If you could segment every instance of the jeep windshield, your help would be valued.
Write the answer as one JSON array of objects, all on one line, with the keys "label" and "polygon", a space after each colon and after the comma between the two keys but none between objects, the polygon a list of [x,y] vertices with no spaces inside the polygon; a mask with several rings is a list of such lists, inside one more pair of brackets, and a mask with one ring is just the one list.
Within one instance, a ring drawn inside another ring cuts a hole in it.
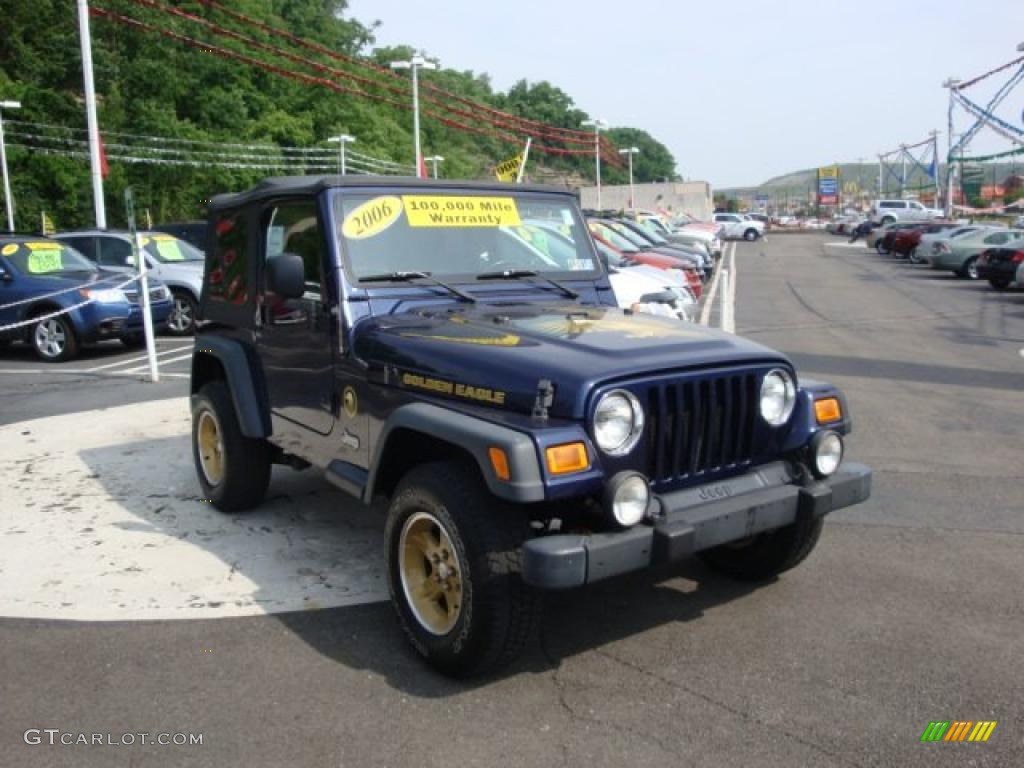
[{"label": "jeep windshield", "polygon": [[494,193],[477,194],[457,193],[447,191],[443,193],[337,195],[334,202],[341,248],[348,271],[358,280],[405,273],[423,273],[448,279],[474,280],[498,273],[531,273],[544,278],[595,279],[601,272],[581,218],[570,203],[548,197]]}]

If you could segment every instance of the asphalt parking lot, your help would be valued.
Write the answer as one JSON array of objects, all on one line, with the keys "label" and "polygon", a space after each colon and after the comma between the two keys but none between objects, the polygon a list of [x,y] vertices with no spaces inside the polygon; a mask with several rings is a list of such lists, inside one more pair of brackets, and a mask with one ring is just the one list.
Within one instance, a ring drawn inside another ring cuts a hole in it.
[{"label": "asphalt parking lot", "polygon": [[[735,320],[738,332],[790,354],[802,374],[842,385],[855,415],[848,455],[876,471],[871,501],[831,516],[817,550],[803,566],[768,585],[749,587],[718,578],[696,564],[550,596],[539,633],[520,662],[497,678],[461,684],[437,676],[414,657],[381,596],[376,520],[311,474],[276,475],[271,503],[251,516],[219,517],[188,485],[190,456],[182,454],[188,341],[160,339],[166,381],[144,383],[145,358],[111,344],[64,365],[41,368],[26,351],[8,350],[0,361],[0,444],[26,439],[40,461],[7,471],[55,478],[77,470],[78,497],[55,509],[0,504],[0,582],[38,595],[61,592],[45,575],[64,567],[52,553],[76,557],[61,525],[93,527],[82,515],[104,516],[123,538],[82,534],[103,553],[104,570],[148,569],[187,592],[243,578],[234,610],[205,593],[192,610],[153,614],[110,592],[74,595],[93,600],[98,620],[62,620],[60,600],[38,612],[17,607],[9,592],[0,619],[0,763],[15,766],[184,765],[491,766],[508,764],[614,766],[1007,766],[1024,764],[1024,606],[1020,586],[1024,563],[1020,437],[1024,432],[1024,291],[999,292],[858,248],[827,247],[835,238],[823,235],[771,236],[767,242],[737,244]],[[25,744],[27,728],[77,733],[202,733],[203,745],[57,746]],[[98,431],[82,456],[64,456],[57,442],[73,422],[54,420],[109,408],[127,447]],[[999,724],[986,744],[919,743],[932,720],[995,720]],[[135,530],[149,543],[174,540],[158,564],[143,561]],[[244,601],[248,594],[282,602],[267,609]],[[193,584],[189,557],[203,562],[202,582]],[[161,426],[154,440],[143,427],[156,413]],[[330,593],[349,588],[351,600]]]}]

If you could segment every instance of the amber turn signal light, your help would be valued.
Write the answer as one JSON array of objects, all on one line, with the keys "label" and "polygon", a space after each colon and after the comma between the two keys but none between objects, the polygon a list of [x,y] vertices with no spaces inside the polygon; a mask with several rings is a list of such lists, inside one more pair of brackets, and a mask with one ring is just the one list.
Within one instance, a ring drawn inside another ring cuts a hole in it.
[{"label": "amber turn signal light", "polygon": [[833,397],[816,400],[814,404],[815,415],[818,424],[823,424],[837,421],[842,418],[842,413],[840,404],[838,398]]},{"label": "amber turn signal light", "polygon": [[489,447],[489,457],[495,473],[499,480],[506,481],[510,481],[510,472],[507,455],[504,450],[498,447]]},{"label": "amber turn signal light", "polygon": [[548,447],[545,451],[547,467],[550,473],[554,475],[563,474],[584,470],[589,467],[589,461],[585,445],[581,442],[576,442]]}]

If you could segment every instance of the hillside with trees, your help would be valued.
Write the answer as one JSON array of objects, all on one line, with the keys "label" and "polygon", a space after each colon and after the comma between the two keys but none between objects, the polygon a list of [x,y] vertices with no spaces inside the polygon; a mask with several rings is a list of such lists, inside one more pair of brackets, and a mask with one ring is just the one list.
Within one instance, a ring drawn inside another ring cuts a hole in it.
[{"label": "hillside with trees", "polygon": [[[374,48],[373,28],[347,16],[344,0],[270,0],[196,1],[109,0],[94,2],[91,22],[99,121],[109,167],[105,194],[111,226],[124,223],[123,190],[132,186],[138,207],[157,221],[199,217],[210,194],[246,188],[262,177],[287,172],[318,172],[302,164],[303,151],[327,151],[326,137],[343,132],[358,137],[352,150],[412,170],[412,132],[408,78],[399,79],[387,69],[390,62],[411,57],[414,47]],[[0,38],[0,98],[21,100],[24,108],[4,115],[19,229],[34,229],[44,209],[61,229],[91,223],[92,216],[77,18],[70,0],[0,0],[5,33]],[[526,135],[515,127],[525,125],[538,133],[529,167],[550,178],[593,178],[593,153],[577,134],[586,115],[556,84],[520,81],[506,91],[495,90],[485,73],[444,68],[424,75],[422,134],[424,155],[443,154],[442,175],[457,178],[489,178],[495,163],[519,152]],[[640,147],[634,168],[638,182],[676,176],[674,159],[668,149],[640,128],[618,127],[606,133],[609,158],[602,175],[607,183],[624,183],[627,176],[613,145]],[[279,163],[284,170],[251,167],[263,163]],[[164,145],[154,136],[175,141]]]}]

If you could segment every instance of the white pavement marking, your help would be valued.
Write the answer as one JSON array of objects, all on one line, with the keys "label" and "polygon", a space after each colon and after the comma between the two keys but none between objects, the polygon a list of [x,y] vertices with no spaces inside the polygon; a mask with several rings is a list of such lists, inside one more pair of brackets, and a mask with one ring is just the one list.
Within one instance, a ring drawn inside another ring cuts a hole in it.
[{"label": "white pavement marking", "polygon": [[[87,369],[90,372],[95,372],[126,365],[143,360],[148,360],[148,353],[137,357],[121,360]],[[157,353],[158,358],[164,355],[170,354],[192,348],[194,343],[190,342],[185,345],[180,345],[169,348]],[[148,368],[148,366],[142,366]]]},{"label": "white pavement marking", "polygon": [[869,250],[863,241],[848,242],[846,241],[838,241],[834,242],[828,242],[824,243],[824,247],[829,247],[851,249]]},{"label": "white pavement marking", "polygon": [[[75,369],[42,368],[38,369],[0,369],[0,375],[18,374],[25,375],[72,375],[87,376],[97,379],[117,377],[136,379],[140,379],[140,374],[118,371],[94,372],[90,369]],[[161,377],[165,376],[176,378],[190,378],[191,373],[167,373],[161,372]]]},{"label": "white pavement marking", "polygon": [[[161,365],[166,365],[192,358],[193,354],[191,350],[187,353],[179,356],[161,360]],[[149,367],[147,362],[147,364],[124,370],[123,373],[136,373],[148,370]]]},{"label": "white pavement marking", "polygon": [[710,284],[699,319],[700,324],[708,325],[711,311],[720,280],[723,265],[727,262],[730,249],[735,250],[735,243],[729,243],[726,246],[718,267],[715,271]]},{"label": "white pavement marking", "polygon": [[735,309],[736,287],[738,275],[738,266],[735,254],[735,249],[733,249],[730,264],[727,281],[723,290],[725,297],[725,310],[720,320],[722,330],[735,335]]},{"label": "white pavement marking", "polygon": [[0,616],[85,620],[188,619],[260,614],[358,604],[387,600],[381,510],[370,510],[330,487],[315,470],[275,469],[267,502],[250,513],[226,516],[201,499],[192,461],[188,399],[183,397],[21,422],[0,427],[0,482],[6,491],[0,514]]}]

